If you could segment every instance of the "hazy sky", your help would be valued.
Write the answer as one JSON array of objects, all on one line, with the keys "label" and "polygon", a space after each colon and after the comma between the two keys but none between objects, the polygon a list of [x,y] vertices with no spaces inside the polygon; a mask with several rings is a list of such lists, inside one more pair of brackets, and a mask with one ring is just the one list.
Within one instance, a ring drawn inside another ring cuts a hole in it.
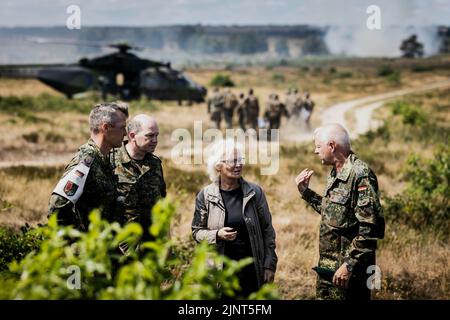
[{"label": "hazy sky", "polygon": [[0,26],[65,26],[67,17],[66,8],[73,3],[81,8],[81,25],[143,25],[152,26],[156,25],[189,24],[228,25],[271,24],[364,25],[367,18],[366,8],[370,5],[378,5],[381,9],[382,25],[450,25],[450,0],[2,0],[0,12]]}]

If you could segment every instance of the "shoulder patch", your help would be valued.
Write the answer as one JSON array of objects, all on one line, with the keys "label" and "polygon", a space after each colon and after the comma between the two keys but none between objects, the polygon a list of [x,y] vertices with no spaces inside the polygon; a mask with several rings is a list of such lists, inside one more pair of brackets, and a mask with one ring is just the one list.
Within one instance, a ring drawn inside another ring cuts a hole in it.
[{"label": "shoulder patch", "polygon": [[92,156],[87,156],[82,159],[82,161],[70,169],[67,173],[58,183],[53,191],[53,193],[57,194],[65,198],[75,204],[80,197],[83,193],[84,188],[90,169],[90,167],[94,159]]}]

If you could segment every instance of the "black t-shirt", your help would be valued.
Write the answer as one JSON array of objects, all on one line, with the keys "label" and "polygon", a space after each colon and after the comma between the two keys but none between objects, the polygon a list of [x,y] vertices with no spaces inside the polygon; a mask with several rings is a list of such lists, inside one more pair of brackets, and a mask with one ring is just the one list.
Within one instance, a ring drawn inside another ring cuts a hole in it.
[{"label": "black t-shirt", "polygon": [[224,226],[234,228],[237,232],[236,240],[225,242],[225,255],[236,260],[241,259],[245,257],[252,256],[251,247],[247,227],[245,223],[243,212],[243,196],[242,187],[231,190],[220,190],[224,203],[226,211],[225,222]]}]

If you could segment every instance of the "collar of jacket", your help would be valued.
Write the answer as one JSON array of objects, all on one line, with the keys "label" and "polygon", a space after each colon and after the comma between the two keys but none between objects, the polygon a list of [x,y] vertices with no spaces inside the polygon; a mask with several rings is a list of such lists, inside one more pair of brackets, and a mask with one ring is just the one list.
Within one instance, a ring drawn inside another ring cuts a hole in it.
[{"label": "collar of jacket", "polygon": [[89,138],[87,145],[91,148],[92,148],[95,153],[101,160],[103,165],[108,165],[109,167],[109,155],[107,156],[103,155],[95,142],[92,138]]},{"label": "collar of jacket", "polygon": [[[225,208],[224,205],[222,197],[220,191],[220,180],[218,177],[210,186],[208,189],[207,197],[206,199],[211,202],[213,202],[224,208]],[[244,197],[243,200],[243,206],[245,209],[245,206],[248,202],[256,193],[255,189],[244,179],[240,178],[239,182],[243,192]]]},{"label": "collar of jacket", "polygon": [[[129,163],[133,160],[129,154],[125,146],[128,142],[128,140],[125,140],[122,145],[120,149],[120,162],[123,164]],[[150,154],[148,153],[144,156],[143,160],[149,160]]]},{"label": "collar of jacket", "polygon": [[351,172],[356,156],[352,151],[347,158],[341,170],[336,174],[336,170],[334,167],[331,171],[328,177],[326,192],[330,189],[336,180],[338,179],[344,182],[347,181]]},{"label": "collar of jacket", "polygon": [[336,177],[338,179],[342,181],[347,181],[348,178],[352,169],[354,161],[356,158],[355,154],[354,153],[350,153],[345,162],[342,168],[338,173]]}]

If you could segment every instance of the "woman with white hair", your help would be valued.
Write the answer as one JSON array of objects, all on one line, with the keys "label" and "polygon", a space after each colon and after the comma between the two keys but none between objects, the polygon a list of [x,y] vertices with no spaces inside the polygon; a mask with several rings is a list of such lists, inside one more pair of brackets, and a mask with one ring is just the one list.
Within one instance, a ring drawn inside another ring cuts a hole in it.
[{"label": "woman with white hair", "polygon": [[209,149],[208,172],[212,183],[201,190],[197,195],[194,215],[192,223],[192,235],[197,242],[205,241],[216,246],[217,252],[234,260],[238,260],[248,257],[253,257],[253,263],[244,268],[238,275],[241,288],[240,296],[245,297],[259,289],[264,283],[273,282],[277,263],[277,256],[275,250],[275,233],[272,223],[271,214],[262,188],[256,184],[248,182],[242,178],[244,159],[240,145],[230,139],[215,142]]}]

